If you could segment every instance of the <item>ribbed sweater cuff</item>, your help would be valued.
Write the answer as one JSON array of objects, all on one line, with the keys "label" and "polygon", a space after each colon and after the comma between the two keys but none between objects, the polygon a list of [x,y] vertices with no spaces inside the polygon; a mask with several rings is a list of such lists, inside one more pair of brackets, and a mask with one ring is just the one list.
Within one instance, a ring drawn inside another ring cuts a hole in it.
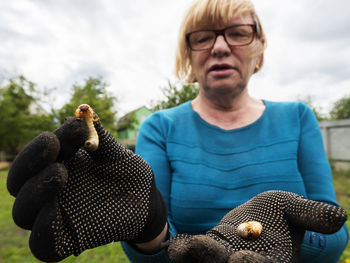
[{"label": "ribbed sweater cuff", "polygon": [[161,251],[155,254],[150,255],[144,254],[141,253],[125,242],[121,242],[121,247],[131,263],[155,263],[153,262],[162,263],[171,263],[167,253],[164,249]]}]

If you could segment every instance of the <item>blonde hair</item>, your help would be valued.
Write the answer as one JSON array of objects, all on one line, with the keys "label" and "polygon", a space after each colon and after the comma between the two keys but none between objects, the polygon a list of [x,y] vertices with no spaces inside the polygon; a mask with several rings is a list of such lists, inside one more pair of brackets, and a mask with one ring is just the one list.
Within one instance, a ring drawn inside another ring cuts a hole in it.
[{"label": "blonde hair", "polygon": [[263,65],[264,59],[264,52],[266,45],[266,38],[259,19],[257,15],[254,7],[250,0],[196,0],[189,9],[182,23],[179,34],[179,37],[175,63],[175,75],[181,80],[185,80],[190,83],[195,82],[196,80],[192,70],[190,58],[190,51],[186,41],[186,33],[196,30],[201,27],[206,27],[204,26],[212,27],[218,23],[218,22],[227,23],[234,17],[241,16],[247,14],[251,14],[257,26],[258,33],[257,35],[262,44],[254,55],[255,56],[261,55],[261,59],[256,68],[255,72],[259,71]]}]

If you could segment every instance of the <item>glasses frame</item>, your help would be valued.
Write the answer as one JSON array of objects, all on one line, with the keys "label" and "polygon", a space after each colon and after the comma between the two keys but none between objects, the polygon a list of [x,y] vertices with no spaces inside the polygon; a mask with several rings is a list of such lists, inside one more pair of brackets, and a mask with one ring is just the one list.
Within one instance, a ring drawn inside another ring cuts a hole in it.
[{"label": "glasses frame", "polygon": [[[217,30],[207,29],[203,29],[190,32],[185,35],[186,41],[189,48],[193,51],[201,51],[208,50],[212,49],[215,44],[216,41],[218,36],[222,35],[224,39],[228,46],[229,45],[230,47],[239,46],[246,46],[251,44],[255,38],[256,37],[260,38],[260,33],[256,24],[237,24],[221,29]],[[249,43],[234,45],[229,44],[227,40],[226,41],[225,31],[228,29],[235,27],[239,27],[240,26],[250,26],[253,30],[253,34]],[[193,49],[190,43],[190,35],[197,32],[201,32],[204,31],[210,31],[215,33],[215,40],[210,48],[198,49]]]}]

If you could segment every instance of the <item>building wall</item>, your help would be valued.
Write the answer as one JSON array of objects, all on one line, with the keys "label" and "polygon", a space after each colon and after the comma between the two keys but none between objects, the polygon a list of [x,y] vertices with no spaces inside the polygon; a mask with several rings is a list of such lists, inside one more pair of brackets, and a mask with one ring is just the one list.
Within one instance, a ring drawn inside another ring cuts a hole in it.
[{"label": "building wall", "polygon": [[344,169],[350,169],[350,118],[345,120],[341,120],[320,122],[320,125],[323,137],[324,144],[326,153],[329,158],[333,160],[337,168]]},{"label": "building wall", "polygon": [[134,129],[126,129],[118,131],[118,138],[120,139],[120,143],[129,148],[133,149],[136,143],[136,139],[141,125],[143,122],[152,112],[151,110],[144,106],[132,112],[134,114],[137,121],[137,124],[136,124]]},{"label": "building wall", "polygon": [[136,116],[137,121],[138,119],[138,124],[136,126],[134,131],[133,132],[133,136],[134,137],[131,137],[136,139],[141,125],[146,118],[150,115],[151,115],[152,111],[150,110],[146,107],[141,107],[140,109],[135,112]]}]

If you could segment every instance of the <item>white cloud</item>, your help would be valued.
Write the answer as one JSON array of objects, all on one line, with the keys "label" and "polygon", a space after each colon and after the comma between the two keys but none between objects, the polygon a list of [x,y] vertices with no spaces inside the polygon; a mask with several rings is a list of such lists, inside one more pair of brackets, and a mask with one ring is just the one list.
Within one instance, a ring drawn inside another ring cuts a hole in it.
[{"label": "white cloud", "polygon": [[350,23],[350,18],[347,14],[350,9],[350,2],[345,0],[327,1],[323,0],[319,1],[314,0],[280,1],[267,0],[269,1],[255,1],[266,31],[268,42],[268,47],[266,51],[266,64],[261,76],[257,76],[251,83],[260,87],[252,91],[258,96],[280,100],[294,100],[311,96],[315,103],[326,111],[330,109],[331,104],[343,96],[350,94],[350,69],[348,61],[350,57],[350,34],[346,29]]}]

